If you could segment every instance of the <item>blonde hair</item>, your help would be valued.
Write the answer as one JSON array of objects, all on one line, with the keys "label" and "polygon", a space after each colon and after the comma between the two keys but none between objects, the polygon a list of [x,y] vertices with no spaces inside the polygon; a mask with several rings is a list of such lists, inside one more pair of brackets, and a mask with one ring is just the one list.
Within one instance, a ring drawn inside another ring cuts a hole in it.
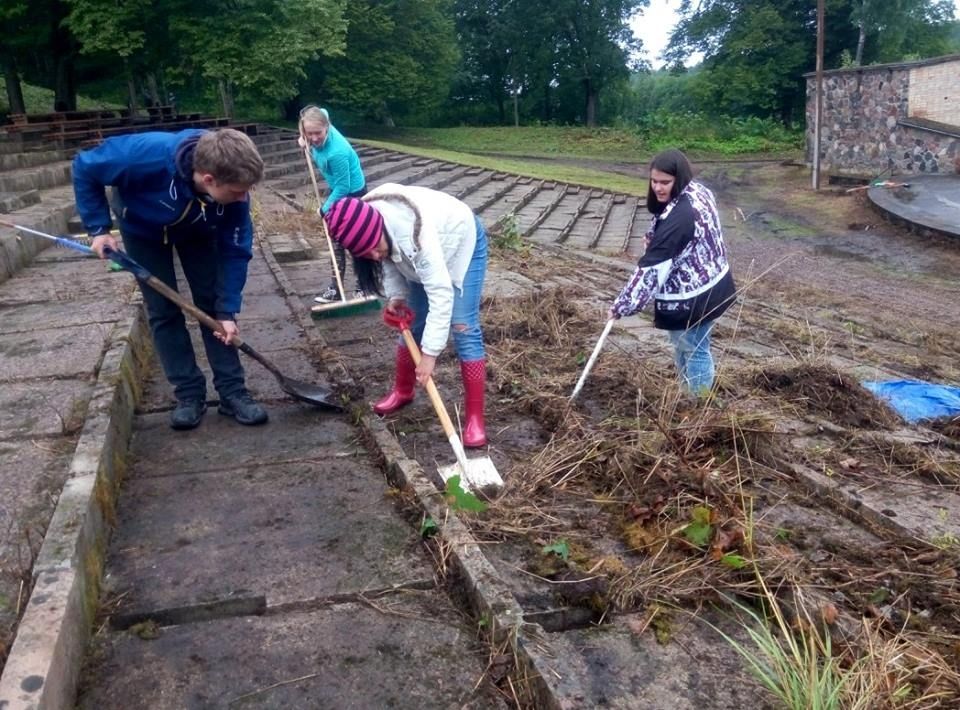
[{"label": "blonde hair", "polygon": [[262,180],[264,169],[264,162],[251,138],[243,132],[228,127],[204,133],[197,143],[194,155],[194,170],[201,173],[210,173],[220,184],[229,184],[251,186]]},{"label": "blonde hair", "polygon": [[301,110],[300,115],[300,119],[301,129],[306,123],[317,124],[324,126],[329,126],[329,115],[327,110],[314,105],[310,105]]}]

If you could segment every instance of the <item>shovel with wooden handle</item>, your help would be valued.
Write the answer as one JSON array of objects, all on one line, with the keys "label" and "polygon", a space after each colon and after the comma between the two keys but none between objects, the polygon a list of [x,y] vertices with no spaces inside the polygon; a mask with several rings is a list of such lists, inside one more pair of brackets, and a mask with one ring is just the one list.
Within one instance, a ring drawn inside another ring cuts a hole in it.
[{"label": "shovel with wooden handle", "polygon": [[[238,349],[254,359],[274,375],[283,391],[298,400],[313,405],[343,412],[344,406],[330,389],[307,383],[287,377],[270,361],[236,336],[231,342]],[[222,332],[219,322],[198,308],[123,252],[106,247],[103,252],[110,260],[130,273],[141,283],[151,288],[176,304],[206,327],[215,332]],[[90,255],[98,256],[94,250],[88,246],[68,238],[55,236],[26,227],[0,220],[0,224],[52,241],[60,246]]]},{"label": "shovel with wooden handle", "polygon": [[[439,467],[438,471],[444,482],[454,476],[460,475],[461,487],[465,490],[479,490],[490,494],[502,489],[504,483],[491,459],[487,457],[467,459],[464,448],[437,389],[432,377],[429,377],[425,386],[431,401],[457,460],[455,464]],[[420,350],[410,330],[414,315],[410,308],[404,307],[393,311],[385,309],[383,315],[384,322],[389,326],[399,330],[415,364],[419,365],[421,358]]]}]

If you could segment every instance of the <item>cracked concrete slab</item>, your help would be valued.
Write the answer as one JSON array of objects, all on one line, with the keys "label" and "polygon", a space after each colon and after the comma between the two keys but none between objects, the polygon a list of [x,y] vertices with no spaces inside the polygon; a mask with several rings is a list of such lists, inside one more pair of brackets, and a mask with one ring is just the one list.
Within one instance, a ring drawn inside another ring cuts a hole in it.
[{"label": "cracked concrete slab", "polygon": [[420,710],[499,710],[507,706],[487,689],[475,690],[486,659],[486,652],[475,644],[473,630],[460,624],[458,614],[439,592],[408,592],[377,599],[369,604],[341,604],[311,612],[230,619],[159,629],[155,638],[144,639],[131,632],[97,637],[86,676],[94,676],[97,683],[82,688],[77,706],[81,710],[125,710],[149,698],[152,710],[179,710],[185,708],[308,708],[336,710],[366,710],[372,708],[416,708]]}]

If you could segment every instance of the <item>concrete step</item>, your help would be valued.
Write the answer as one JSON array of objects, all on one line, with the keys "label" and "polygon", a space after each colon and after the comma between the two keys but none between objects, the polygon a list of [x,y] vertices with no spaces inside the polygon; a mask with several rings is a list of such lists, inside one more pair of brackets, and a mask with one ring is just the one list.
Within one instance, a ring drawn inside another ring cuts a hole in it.
[{"label": "concrete step", "polygon": [[[296,160],[272,163],[269,163],[265,169],[264,176],[265,179],[275,179],[282,176],[302,173],[309,181],[309,175],[305,160]],[[319,181],[323,179],[318,176]]]},{"label": "concrete step", "polygon": [[[10,216],[12,222],[54,235],[66,233],[68,220],[76,212],[72,189],[62,189],[46,191],[39,203],[18,210]],[[21,269],[28,265],[38,253],[49,246],[50,242],[41,238],[24,235],[13,229],[0,227],[0,283],[4,282]]]},{"label": "concrete step", "polygon": [[30,168],[67,160],[72,157],[72,152],[61,150],[40,150],[31,152],[22,152],[6,154],[0,154],[0,172]]},{"label": "concrete step", "polygon": [[33,168],[29,168],[7,173],[0,173],[0,193],[10,193],[19,194],[30,190],[56,187],[69,184],[72,176],[71,162],[64,161]]},{"label": "concrete step", "polygon": [[293,149],[300,150],[296,139],[296,134],[291,133],[286,135],[280,134],[266,136],[261,140],[254,140],[255,144],[264,160],[269,160],[269,156],[279,152],[285,152]]},{"label": "concrete step", "polygon": [[30,205],[37,204],[41,201],[40,190],[29,190],[22,193],[8,194],[0,193],[0,213],[7,214],[21,209]]}]

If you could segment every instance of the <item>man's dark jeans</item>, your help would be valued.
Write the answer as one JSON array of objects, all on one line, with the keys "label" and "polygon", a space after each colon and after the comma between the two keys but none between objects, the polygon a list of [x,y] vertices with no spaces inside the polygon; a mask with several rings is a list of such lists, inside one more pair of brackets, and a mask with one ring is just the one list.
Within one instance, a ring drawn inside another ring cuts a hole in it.
[{"label": "man's dark jeans", "polygon": [[[184,274],[189,285],[194,305],[215,318],[215,287],[219,262],[216,243],[213,237],[204,236],[195,239],[188,237],[172,245],[144,239],[124,238],[124,247],[128,254],[159,279],[171,287],[177,289],[173,253],[175,247]],[[183,312],[178,306],[147,286],[141,286],[156,350],[168,380],[173,387],[177,401],[206,398],[206,379],[198,366]],[[200,327],[206,354],[212,370],[214,386],[221,399],[245,392],[244,375],[237,348],[220,343],[206,327]]]}]

